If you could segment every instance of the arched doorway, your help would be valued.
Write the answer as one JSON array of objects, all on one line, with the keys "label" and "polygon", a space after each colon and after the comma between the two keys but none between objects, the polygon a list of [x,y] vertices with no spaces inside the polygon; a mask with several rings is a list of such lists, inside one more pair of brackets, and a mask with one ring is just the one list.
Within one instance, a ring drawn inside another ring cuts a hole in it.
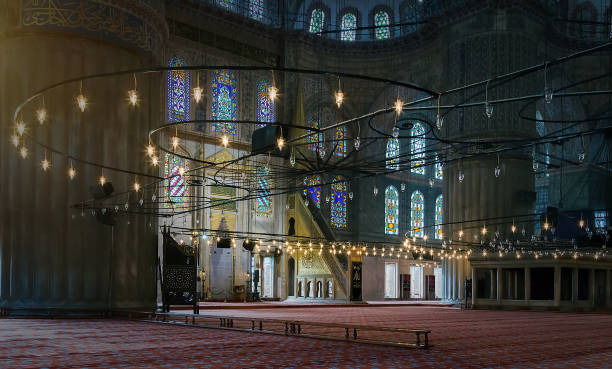
[{"label": "arched doorway", "polygon": [[289,258],[288,263],[288,296],[295,296],[295,261],[293,258]]}]

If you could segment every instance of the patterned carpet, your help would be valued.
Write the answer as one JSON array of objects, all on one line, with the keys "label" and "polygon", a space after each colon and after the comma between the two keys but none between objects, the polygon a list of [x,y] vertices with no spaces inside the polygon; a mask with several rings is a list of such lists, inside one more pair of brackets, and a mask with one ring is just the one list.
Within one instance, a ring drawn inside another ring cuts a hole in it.
[{"label": "patterned carpet", "polygon": [[295,319],[431,329],[430,342],[435,346],[427,351],[291,337],[276,336],[118,320],[82,320],[0,319],[0,368],[289,368],[481,368],[486,367],[539,368],[612,368],[612,315],[540,312],[468,311],[435,307],[310,308],[205,311],[209,314]]}]

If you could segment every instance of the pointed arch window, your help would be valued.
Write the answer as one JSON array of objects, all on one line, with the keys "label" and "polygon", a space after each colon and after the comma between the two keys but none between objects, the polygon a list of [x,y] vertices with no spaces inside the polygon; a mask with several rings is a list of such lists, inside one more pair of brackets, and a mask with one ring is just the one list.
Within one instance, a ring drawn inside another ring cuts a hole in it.
[{"label": "pointed arch window", "polygon": [[443,179],[443,165],[437,153],[435,155],[435,163],[434,167],[435,177],[436,179],[441,180]]},{"label": "pointed arch window", "polygon": [[318,8],[312,10],[310,22],[309,32],[312,33],[318,33],[322,32],[324,25],[325,17],[325,13],[322,9]]},{"label": "pointed arch window", "polygon": [[400,146],[399,139],[395,138],[388,138],[386,146],[386,169],[399,170],[399,164]]},{"label": "pointed arch window", "polygon": [[[187,120],[189,119],[190,103],[190,97],[189,93],[190,89],[190,84],[189,73],[184,70],[173,70],[168,72],[167,89],[167,101],[168,121],[173,122]],[[182,59],[175,57],[169,60],[169,67],[181,67],[185,65]]]},{"label": "pointed arch window", "polygon": [[249,16],[250,18],[258,21],[262,21],[263,20],[264,10],[264,0],[249,0]]},{"label": "pointed arch window", "polygon": [[377,40],[382,40],[390,38],[390,30],[389,26],[390,24],[390,20],[389,13],[383,10],[376,12],[374,18],[374,22],[376,27],[375,30],[375,35]]},{"label": "pointed arch window", "polygon": [[411,167],[411,172],[414,173],[424,175],[425,173],[424,161],[425,151],[425,141],[424,137],[425,131],[423,125],[420,123],[415,123],[411,129],[410,150],[412,164]]},{"label": "pointed arch window", "polygon": [[335,141],[334,144],[336,148],[334,153],[338,156],[343,157],[345,157],[347,152],[346,131],[346,126],[336,127]]},{"label": "pointed arch window", "polygon": [[398,235],[399,221],[399,195],[397,189],[393,186],[388,186],[385,191],[385,234]]},{"label": "pointed arch window", "polygon": [[341,229],[347,229],[347,183],[339,176],[337,176],[331,186],[331,193],[332,201],[330,209],[330,213],[331,223],[334,228]]},{"label": "pointed arch window", "polygon": [[308,126],[313,129],[308,132],[313,134],[310,134],[307,138],[308,148],[313,151],[316,151],[322,147],[323,143],[323,132],[316,133],[312,133],[320,128],[320,123],[318,119],[311,117],[308,121]]},{"label": "pointed arch window", "polygon": [[272,213],[272,201],[270,193],[270,186],[268,180],[268,176],[267,171],[263,169],[259,169],[257,173],[258,179],[258,186],[256,203],[256,207],[255,211],[257,216],[262,216],[269,217]]},{"label": "pointed arch window", "polygon": [[355,14],[351,13],[347,13],[342,16],[341,23],[341,39],[344,41],[355,41],[356,37],[357,18]]},{"label": "pointed arch window", "polygon": [[165,157],[164,174],[164,207],[169,208],[185,208],[188,206],[189,198],[189,189],[185,175],[181,176],[180,173],[182,167],[185,173],[189,172],[190,166],[188,161],[178,156],[166,153]]},{"label": "pointed arch window", "polygon": [[442,239],[443,237],[442,222],[443,224],[443,195],[439,195],[436,199],[435,204],[435,239]]},{"label": "pointed arch window", "polygon": [[257,94],[258,98],[257,107],[257,121],[263,123],[258,123],[256,127],[262,127],[266,126],[266,123],[274,122],[275,116],[275,106],[274,102],[270,99],[269,92],[268,92],[271,85],[268,81],[263,80],[258,83],[258,90]]},{"label": "pointed arch window", "polygon": [[309,176],[304,178],[304,195],[308,197],[309,196],[314,203],[316,207],[320,208],[321,190],[320,183],[321,185],[321,177],[318,175]]},{"label": "pointed arch window", "polygon": [[424,200],[423,196],[421,192],[417,190],[412,193],[411,198],[411,236],[416,237],[422,238],[424,234]]},{"label": "pointed arch window", "polygon": [[237,124],[233,121],[237,120],[238,93],[237,88],[237,81],[233,72],[229,70],[216,70],[213,72],[212,85],[212,119],[218,121],[212,123],[212,131],[233,136],[237,135]]}]

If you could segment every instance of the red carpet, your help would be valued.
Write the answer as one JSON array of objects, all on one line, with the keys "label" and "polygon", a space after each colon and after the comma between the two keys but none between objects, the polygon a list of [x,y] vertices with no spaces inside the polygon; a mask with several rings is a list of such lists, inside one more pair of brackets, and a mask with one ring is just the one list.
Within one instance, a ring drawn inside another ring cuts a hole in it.
[{"label": "red carpet", "polygon": [[278,367],[297,368],[315,367],[322,368],[473,368],[492,367],[537,368],[612,368],[612,315],[545,312],[464,311],[454,309],[426,307],[332,308],[305,308],[286,309],[206,311],[206,314],[253,316],[388,326],[430,328],[430,343],[436,346],[428,350],[417,350],[290,337],[263,335],[228,331],[115,320],[0,320],[0,368],[80,368],[89,367],[118,368],[274,368]]}]

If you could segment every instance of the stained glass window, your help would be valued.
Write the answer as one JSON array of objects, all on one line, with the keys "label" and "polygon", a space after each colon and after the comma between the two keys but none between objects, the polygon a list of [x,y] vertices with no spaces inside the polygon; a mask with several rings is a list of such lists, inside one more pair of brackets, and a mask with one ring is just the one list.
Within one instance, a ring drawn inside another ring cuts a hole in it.
[{"label": "stained glass window", "polygon": [[189,170],[189,162],[186,160],[172,154],[166,153],[165,158],[164,179],[164,189],[165,199],[164,206],[168,208],[175,207],[182,208],[188,206],[189,194],[189,188],[187,184],[186,176],[182,176],[178,173],[182,166],[187,173]]},{"label": "stained glass window", "polygon": [[226,9],[234,11],[236,6],[236,0],[217,0],[217,4],[222,7]]},{"label": "stained glass window", "polygon": [[[275,117],[275,107],[274,102],[270,99],[268,90],[272,86],[269,82],[261,80],[258,85],[258,90],[257,97],[258,95],[257,112],[257,121],[269,123],[274,121]],[[256,124],[258,127],[262,127],[266,125],[265,123]]]},{"label": "stained glass window", "polygon": [[272,213],[272,200],[270,194],[270,186],[268,180],[268,176],[265,170],[261,169],[257,171],[258,185],[256,204],[256,208],[255,211],[257,216],[264,216],[269,217]]},{"label": "stained glass window", "polygon": [[390,31],[389,27],[390,21],[389,14],[385,11],[380,10],[376,13],[374,17],[374,22],[376,27],[375,32],[376,39],[381,40],[390,38]]},{"label": "stained glass window", "polygon": [[321,181],[321,177],[318,175],[309,176],[304,178],[304,195],[306,196],[310,195],[312,200],[317,207],[320,207],[321,189],[320,185]]},{"label": "stained glass window", "polygon": [[441,180],[443,179],[443,165],[439,157],[436,152],[435,158],[435,162],[436,160],[434,167],[435,174],[435,178]]},{"label": "stained glass window", "polygon": [[356,18],[355,14],[351,13],[347,13],[342,16],[341,23],[341,39],[344,41],[355,41],[356,37],[357,18]]},{"label": "stained glass window", "polygon": [[212,85],[212,119],[219,122],[212,122],[212,131],[224,134],[237,135],[237,124],[233,122],[237,120],[237,82],[233,72],[228,70],[216,70],[213,72]]},{"label": "stained glass window", "polygon": [[388,186],[385,191],[385,234],[398,235],[399,227],[399,195],[397,189],[393,186]]},{"label": "stained glass window", "polygon": [[309,29],[310,33],[318,33],[322,31],[324,26],[324,20],[325,14],[323,10],[318,8],[312,10]]},{"label": "stained glass window", "polygon": [[399,170],[399,166],[400,144],[398,138],[388,138],[386,146],[386,169]]},{"label": "stained glass window", "polygon": [[419,123],[415,123],[411,130],[410,151],[412,164],[411,167],[411,172],[414,173],[424,175],[425,173],[424,161],[425,151],[425,141],[424,137],[425,131],[423,125]]},{"label": "stained glass window", "polygon": [[[190,98],[190,86],[189,73],[184,70],[173,70],[168,72],[167,87],[167,101],[168,121],[173,122],[185,120],[189,120]],[[180,59],[175,57],[170,60],[169,65],[171,67],[180,67],[184,66],[184,62]]]},{"label": "stained glass window", "polygon": [[608,212],[604,210],[602,211],[594,211],[594,224],[596,232],[600,233],[605,235],[607,233],[608,223]]},{"label": "stained glass window", "polygon": [[331,222],[332,226],[338,229],[345,229],[347,226],[347,186],[346,181],[343,181],[341,177],[337,176],[331,186],[331,195],[332,201],[330,209],[331,217]]},{"label": "stained glass window", "polygon": [[443,224],[443,195],[439,195],[436,199],[435,204],[435,238],[438,239],[442,239],[443,237],[442,222]]},{"label": "stained glass window", "polygon": [[347,149],[346,134],[346,126],[336,127],[336,132],[334,145],[336,146],[335,153],[335,155],[343,157],[346,156]]},{"label": "stained glass window", "polygon": [[[312,134],[308,136],[307,139],[308,147],[310,150],[317,151],[323,144],[323,134],[324,133],[320,132],[317,134]],[[315,129],[319,129],[320,127],[319,120],[317,120],[311,117],[312,118],[309,118],[308,124],[311,128]],[[313,131],[308,132],[312,133]]]},{"label": "stained glass window", "polygon": [[412,193],[411,198],[411,236],[416,237],[422,238],[424,234],[424,200],[423,196],[421,192],[417,190]]},{"label": "stained glass window", "polygon": [[264,8],[264,0],[249,0],[249,17],[256,20],[261,21],[263,20]]}]

